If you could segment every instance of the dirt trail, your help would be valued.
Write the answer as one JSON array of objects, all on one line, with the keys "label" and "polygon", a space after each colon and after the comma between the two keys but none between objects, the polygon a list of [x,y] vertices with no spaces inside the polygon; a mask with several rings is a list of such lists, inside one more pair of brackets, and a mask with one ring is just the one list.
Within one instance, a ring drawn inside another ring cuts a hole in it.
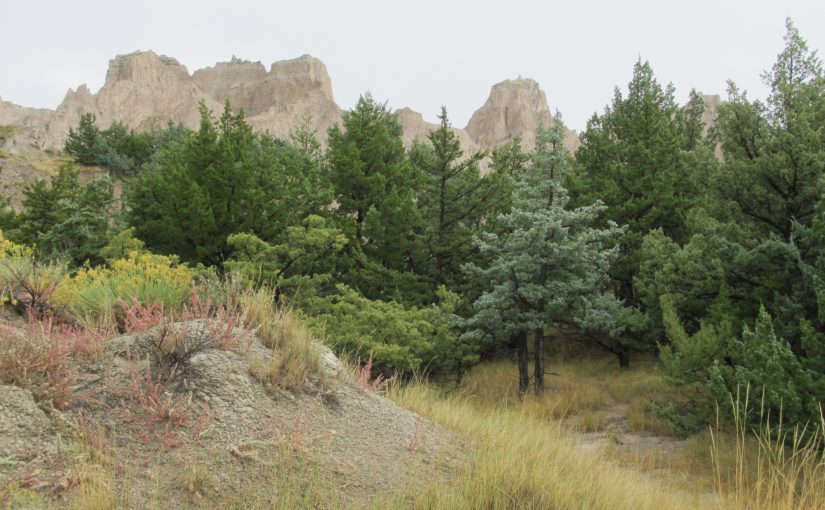
[{"label": "dirt trail", "polygon": [[[688,473],[679,473],[660,464],[661,459],[672,459],[689,446],[689,441],[670,436],[647,434],[645,435],[631,432],[626,418],[630,409],[629,404],[613,404],[601,409],[607,426],[601,431],[578,434],[578,447],[585,451],[602,453],[613,459],[632,459],[644,466],[644,472],[653,477],[657,477],[669,483],[680,479],[686,487],[673,489],[686,496],[686,500],[693,499],[693,508],[719,508],[720,503],[716,494],[711,490],[704,490],[692,483]],[[639,470],[640,466],[635,466],[630,462],[629,468]]]},{"label": "dirt trail", "polygon": [[581,433],[581,440],[580,447],[586,449],[598,449],[609,445],[615,447],[633,451],[640,454],[651,453],[662,454],[673,453],[687,446],[689,442],[670,436],[666,436],[646,434],[644,435],[631,432],[627,422],[627,415],[630,408],[629,404],[613,404],[601,410],[607,424],[602,431],[586,433]]}]

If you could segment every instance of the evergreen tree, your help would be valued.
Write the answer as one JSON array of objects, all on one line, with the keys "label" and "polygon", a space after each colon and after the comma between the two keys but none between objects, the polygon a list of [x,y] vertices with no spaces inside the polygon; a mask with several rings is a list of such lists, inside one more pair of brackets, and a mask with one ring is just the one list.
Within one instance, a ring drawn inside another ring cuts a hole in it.
[{"label": "evergreen tree", "polygon": [[39,180],[24,189],[23,211],[19,216],[17,240],[24,243],[35,245],[41,254],[48,257],[67,257],[77,266],[90,259],[95,263],[99,250],[108,242],[110,232],[109,217],[113,200],[113,185],[108,178],[96,179],[82,185],[79,180],[79,174],[70,163],[61,168],[58,174],[49,181]]},{"label": "evergreen tree", "polygon": [[686,108],[682,108],[675,102],[673,85],[663,87],[656,79],[650,65],[640,60],[636,63],[626,96],[617,87],[613,100],[602,115],[593,115],[582,138],[583,146],[577,151],[578,173],[570,181],[577,203],[589,203],[598,198],[607,206],[601,217],[628,226],[618,242],[619,254],[610,271],[618,297],[628,305],[644,313],[626,313],[626,343],[639,348],[652,347],[661,339],[661,328],[649,328],[649,324],[660,323],[657,306],[648,311],[650,303],[641,300],[635,285],[643,259],[642,247],[645,236],[659,228],[664,235],[678,243],[684,242],[689,234],[686,223],[688,213],[699,199],[701,187],[706,185],[696,174],[701,169],[704,176],[715,164],[712,149],[703,136],[704,126],[702,122],[704,104],[701,96],[693,90]]},{"label": "evergreen tree", "polygon": [[91,113],[86,113],[81,116],[77,130],[70,128],[64,148],[78,163],[85,165],[96,165],[100,163],[101,155],[106,152],[106,142],[102,135],[100,130],[96,125],[96,116]]},{"label": "evergreen tree", "polygon": [[673,380],[703,389],[688,410],[673,404],[663,412],[684,430],[703,425],[711,416],[715,402],[727,401],[749,386],[752,397],[749,407],[762,406],[774,427],[781,413],[784,423],[792,425],[819,419],[818,403],[825,399],[825,325],[825,270],[822,170],[825,164],[825,81],[821,62],[788,20],[784,47],[771,70],[762,75],[770,91],[767,101],[752,101],[731,82],[728,102],[720,107],[715,130],[724,152],[724,162],[709,174],[708,197],[689,216],[690,239],[676,243],[657,231],[644,241],[647,254],[637,285],[642,300],[648,303],[659,299],[663,325],[671,344],[662,350],[662,358]]},{"label": "evergreen tree", "polygon": [[[550,130],[540,129],[530,167],[517,182],[512,211],[498,218],[504,230],[501,234],[487,233],[480,240],[480,249],[492,256],[492,263],[484,268],[470,263],[466,269],[486,283],[488,289],[474,303],[474,315],[460,323],[467,330],[461,337],[466,341],[477,342],[486,340],[501,341],[515,340],[519,355],[519,389],[524,394],[529,384],[527,354],[528,335],[534,335],[535,388],[540,393],[544,386],[544,338],[546,328],[560,324],[576,325],[575,318],[586,320],[587,305],[603,306],[613,298],[607,287],[607,269],[616,251],[605,248],[605,244],[623,231],[613,224],[601,229],[595,226],[604,208],[600,203],[569,209],[567,190],[560,184],[569,171],[568,155],[562,144],[561,122],[558,118]],[[618,334],[620,328],[611,328]]]},{"label": "evergreen tree", "polygon": [[336,202],[338,223],[351,240],[346,247],[346,255],[355,262],[355,268],[344,278],[345,282],[370,298],[396,299],[409,303],[424,303],[430,299],[431,292],[426,283],[415,271],[420,252],[420,236],[421,221],[416,202],[419,179],[409,162],[401,139],[402,128],[397,116],[390,111],[386,104],[377,103],[370,94],[360,97],[355,108],[343,114],[343,125],[330,127],[327,159]]},{"label": "evergreen tree", "polygon": [[316,164],[291,146],[274,140],[267,134],[254,134],[241,113],[234,115],[228,102],[218,122],[213,120],[209,111],[201,104],[201,123],[198,131],[167,142],[127,191],[129,208],[126,217],[138,237],[154,252],[179,255],[183,260],[211,265],[222,264],[232,252],[226,240],[229,235],[244,232],[250,233],[267,242],[277,242],[285,238],[288,227],[327,207],[331,199],[329,187]]},{"label": "evergreen tree", "polygon": [[433,290],[442,284],[454,290],[463,289],[465,283],[461,271],[461,265],[475,259],[478,251],[473,239],[480,234],[484,226],[500,212],[502,202],[509,201],[509,176],[496,168],[485,176],[481,175],[479,164],[487,154],[480,151],[465,157],[459,140],[449,123],[446,108],[442,107],[440,117],[440,126],[428,135],[429,144],[417,146],[411,154],[412,163],[419,169],[423,183],[418,202],[424,222],[423,239],[425,259],[419,262],[419,267],[428,273],[433,283]]},{"label": "evergreen tree", "polygon": [[339,255],[349,240],[338,229],[328,227],[324,218],[312,214],[300,225],[288,227],[286,240],[281,244],[272,245],[251,234],[246,233],[234,234],[228,237],[229,246],[234,250],[231,258],[226,264],[227,269],[243,275],[253,282],[263,282],[276,288],[278,295],[285,293],[293,300],[298,292],[304,295],[320,291],[322,285],[329,284],[333,277],[340,277],[341,272]]},{"label": "evergreen tree", "polygon": [[394,195],[398,198],[405,198],[401,192],[409,182],[410,174],[401,137],[402,127],[397,117],[390,111],[385,103],[377,103],[369,93],[360,97],[354,109],[343,113],[343,126],[334,125],[330,128],[327,154],[338,210],[342,215],[354,215],[354,239],[363,246],[373,241],[363,236],[364,224],[370,208],[380,210],[385,201]]},{"label": "evergreen tree", "polygon": [[813,284],[806,267],[815,265],[821,251],[820,239],[810,233],[825,186],[822,179],[822,170],[825,166],[825,79],[820,59],[809,48],[792,23],[787,20],[784,48],[771,70],[763,74],[763,81],[771,88],[766,102],[751,101],[731,83],[728,102],[719,109],[718,130],[726,158],[716,180],[716,198],[727,207],[722,221],[733,222],[741,229],[741,235],[728,239],[737,246],[741,255],[731,263],[728,274],[734,297],[741,301],[752,318],[763,304],[773,318],[773,325],[780,336],[791,342],[797,352],[801,352],[799,318],[805,318],[825,332],[819,321]]}]

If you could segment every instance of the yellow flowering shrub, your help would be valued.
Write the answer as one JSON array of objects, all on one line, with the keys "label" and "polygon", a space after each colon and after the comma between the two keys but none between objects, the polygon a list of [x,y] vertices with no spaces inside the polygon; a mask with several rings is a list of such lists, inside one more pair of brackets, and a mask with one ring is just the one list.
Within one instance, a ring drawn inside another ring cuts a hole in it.
[{"label": "yellow flowering shrub", "polygon": [[2,260],[10,257],[21,256],[30,256],[33,252],[33,248],[20,244],[15,243],[5,238],[4,234],[0,230],[0,260]]},{"label": "yellow flowering shrub", "polygon": [[33,253],[33,248],[25,245],[15,243],[5,238],[4,234],[0,230],[0,305],[8,304],[15,306],[19,303],[13,294],[18,284],[13,277],[12,271],[8,270],[18,265],[19,259],[30,260]]},{"label": "yellow flowering shrub", "polygon": [[166,309],[175,310],[180,308],[189,292],[193,281],[193,273],[188,267],[179,264],[177,258],[147,253],[132,252],[128,257],[111,262],[110,266],[102,266],[80,269],[74,276],[66,278],[55,294],[54,299],[56,304],[65,306],[75,317],[86,319],[111,319],[116,317],[116,312],[121,302],[131,304],[135,298],[142,303],[161,302]]}]

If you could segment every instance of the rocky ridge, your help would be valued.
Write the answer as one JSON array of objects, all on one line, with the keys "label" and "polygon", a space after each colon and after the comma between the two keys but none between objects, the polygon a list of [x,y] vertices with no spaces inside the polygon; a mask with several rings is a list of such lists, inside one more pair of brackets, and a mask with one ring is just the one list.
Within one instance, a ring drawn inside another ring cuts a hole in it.
[{"label": "rocky ridge", "polygon": [[[340,120],[342,111],[334,99],[331,79],[323,62],[309,55],[273,63],[268,71],[261,62],[252,62],[236,58],[191,73],[175,59],[147,51],[118,56],[111,60],[104,85],[97,93],[92,93],[85,84],[68,91],[62,103],[54,110],[27,108],[0,100],[0,125],[12,125],[18,129],[5,143],[5,149],[11,153],[25,153],[34,150],[61,149],[69,129],[77,124],[81,115],[87,112],[96,114],[99,125],[104,127],[117,120],[134,129],[144,130],[163,125],[170,120],[194,127],[198,125],[200,101],[217,113],[229,99],[235,108],[244,108],[250,125],[279,137],[287,136],[291,128],[305,122],[318,131],[321,140],[327,128]],[[455,129],[466,152],[495,147],[519,136],[527,149],[534,145],[535,130],[540,123],[552,122],[552,114],[545,95],[534,80],[520,78],[515,80],[506,80],[493,86],[488,100],[472,117],[466,129]],[[396,111],[405,129],[405,143],[410,144],[417,138],[424,138],[435,125],[425,121],[421,114],[406,107]],[[576,132],[565,130],[565,145],[574,151],[579,144]]]}]

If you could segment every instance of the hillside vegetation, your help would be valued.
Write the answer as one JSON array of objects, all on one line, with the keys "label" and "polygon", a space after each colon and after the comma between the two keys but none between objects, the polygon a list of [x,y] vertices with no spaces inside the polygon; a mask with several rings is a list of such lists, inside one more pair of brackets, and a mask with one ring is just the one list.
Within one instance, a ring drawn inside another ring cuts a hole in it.
[{"label": "hillside vegetation", "polygon": [[[0,505],[13,507],[340,508],[825,508],[825,257],[825,78],[821,61],[788,20],[784,46],[764,78],[770,91],[765,101],[752,99],[732,83],[712,125],[704,125],[704,98],[694,90],[681,106],[672,86],[659,83],[649,62],[636,61],[631,81],[589,122],[575,155],[567,150],[560,116],[538,129],[534,142],[515,139],[495,150],[466,153],[444,107],[430,135],[405,148],[402,124],[386,105],[367,94],[320,136],[305,122],[283,139],[255,131],[228,101],[218,116],[202,102],[198,129],[173,124],[138,133],[116,122],[102,129],[88,113],[70,130],[59,170],[24,187],[19,211],[5,202],[0,213],[0,288],[3,304],[0,346]],[[80,179],[88,165],[107,170],[109,177]]]}]

